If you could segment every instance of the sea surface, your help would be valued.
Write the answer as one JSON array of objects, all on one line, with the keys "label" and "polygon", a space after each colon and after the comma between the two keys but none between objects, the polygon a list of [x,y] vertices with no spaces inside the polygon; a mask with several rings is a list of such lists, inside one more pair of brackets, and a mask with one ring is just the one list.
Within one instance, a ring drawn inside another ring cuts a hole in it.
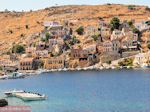
[{"label": "sea surface", "polygon": [[6,97],[3,93],[4,91],[13,90],[13,89],[29,91],[47,95],[48,99],[44,101],[40,101],[24,102],[17,98],[5,98],[9,101],[9,105],[31,106],[31,112],[150,112],[150,70],[109,70],[105,71],[88,71],[64,72],[44,73],[40,75],[32,76],[22,79],[8,80],[4,81],[0,81],[0,97]]}]

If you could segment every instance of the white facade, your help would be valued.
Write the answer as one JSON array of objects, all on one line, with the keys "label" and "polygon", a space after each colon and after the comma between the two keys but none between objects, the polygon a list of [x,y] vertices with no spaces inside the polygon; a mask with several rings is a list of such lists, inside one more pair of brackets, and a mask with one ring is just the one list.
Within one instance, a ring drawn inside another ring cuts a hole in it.
[{"label": "white facade", "polygon": [[86,28],[85,38],[90,37],[94,35],[96,35],[100,33],[100,31],[99,31],[97,26],[94,26],[88,25]]},{"label": "white facade", "polygon": [[120,45],[119,41],[115,40],[113,41],[112,42],[112,51],[118,53]]},{"label": "white facade", "polygon": [[95,53],[96,51],[96,45],[91,45],[89,46],[88,46],[82,50],[88,51],[86,52],[90,53]]},{"label": "white facade", "polygon": [[111,36],[111,40],[119,40],[123,38],[124,36],[125,38],[125,33],[123,31],[115,30],[114,30]]},{"label": "white facade", "polygon": [[148,53],[139,53],[139,54],[135,56],[134,64],[136,64],[140,65],[145,64],[149,61],[150,61],[150,52],[146,52]]},{"label": "white facade", "polygon": [[46,27],[59,26],[60,25],[60,21],[45,21],[44,24],[45,28]]}]

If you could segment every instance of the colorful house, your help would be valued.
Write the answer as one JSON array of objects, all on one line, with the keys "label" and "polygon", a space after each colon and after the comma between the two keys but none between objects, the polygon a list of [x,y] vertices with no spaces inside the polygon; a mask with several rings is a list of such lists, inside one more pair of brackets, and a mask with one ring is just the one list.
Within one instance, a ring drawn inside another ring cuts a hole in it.
[{"label": "colorful house", "polygon": [[105,41],[107,42],[103,42],[103,53],[109,53],[113,51],[112,46],[113,48],[113,45],[111,41]]},{"label": "colorful house", "polygon": [[36,48],[37,47],[27,47],[25,50],[27,57],[34,57],[35,56]]},{"label": "colorful house", "polygon": [[86,28],[85,38],[92,37],[90,36],[96,35],[100,33],[100,31],[99,31],[97,26],[94,26],[88,25]]},{"label": "colorful house", "polygon": [[114,30],[111,36],[111,40],[119,40],[123,39],[124,36],[125,38],[125,33],[122,31],[118,30]]},{"label": "colorful house", "polygon": [[135,56],[134,64],[139,65],[147,64],[150,65],[150,52],[146,52],[148,53],[139,53],[139,54]]},{"label": "colorful house", "polygon": [[35,69],[36,65],[35,67],[35,62],[33,58],[22,58],[20,61],[19,69],[22,70],[35,70],[36,68]]},{"label": "colorful house", "polygon": [[80,46],[79,48],[72,48],[71,50],[71,54],[70,58],[73,60],[74,59],[78,59],[83,56],[83,50]]},{"label": "colorful house", "polygon": [[48,58],[45,62],[44,68],[49,70],[54,69],[61,69],[65,68],[65,57],[64,56],[60,56],[58,57],[52,57]]}]

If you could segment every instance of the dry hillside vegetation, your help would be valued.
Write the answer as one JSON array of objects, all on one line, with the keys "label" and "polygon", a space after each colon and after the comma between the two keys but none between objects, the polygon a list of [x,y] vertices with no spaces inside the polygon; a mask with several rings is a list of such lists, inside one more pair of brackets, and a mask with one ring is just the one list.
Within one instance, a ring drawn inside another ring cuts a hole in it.
[{"label": "dry hillside vegetation", "polygon": [[[133,6],[123,5],[107,4],[105,5],[94,5],[90,6],[86,5],[76,5],[68,6],[52,7],[41,10],[30,12],[1,12],[0,15],[0,47],[1,53],[4,52],[8,51],[12,46],[12,45],[17,43],[22,44],[29,44],[33,42],[38,40],[39,34],[42,29],[43,31],[43,22],[45,21],[58,20],[62,21],[63,20],[69,20],[72,24],[72,28],[75,29],[80,26],[85,26],[88,24],[97,24],[98,22],[98,17],[102,17],[107,21],[109,22],[112,17],[116,16],[120,18],[122,20],[126,19],[127,20],[135,19],[137,22],[150,16],[150,10],[148,7],[144,6]],[[28,28],[25,27],[28,26]]]}]

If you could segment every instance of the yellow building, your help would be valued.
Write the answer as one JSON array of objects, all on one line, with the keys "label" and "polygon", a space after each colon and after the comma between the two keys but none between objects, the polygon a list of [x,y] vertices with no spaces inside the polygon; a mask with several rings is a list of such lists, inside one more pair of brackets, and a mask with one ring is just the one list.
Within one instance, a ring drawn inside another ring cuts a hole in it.
[{"label": "yellow building", "polygon": [[148,53],[141,53],[135,56],[134,64],[143,65],[141,64],[146,64],[150,65],[150,52],[146,52]]},{"label": "yellow building", "polygon": [[58,57],[51,57],[47,59],[46,60],[44,66],[45,69],[50,69],[48,70],[55,69],[63,69],[65,66],[65,57],[64,56],[60,56]]}]

